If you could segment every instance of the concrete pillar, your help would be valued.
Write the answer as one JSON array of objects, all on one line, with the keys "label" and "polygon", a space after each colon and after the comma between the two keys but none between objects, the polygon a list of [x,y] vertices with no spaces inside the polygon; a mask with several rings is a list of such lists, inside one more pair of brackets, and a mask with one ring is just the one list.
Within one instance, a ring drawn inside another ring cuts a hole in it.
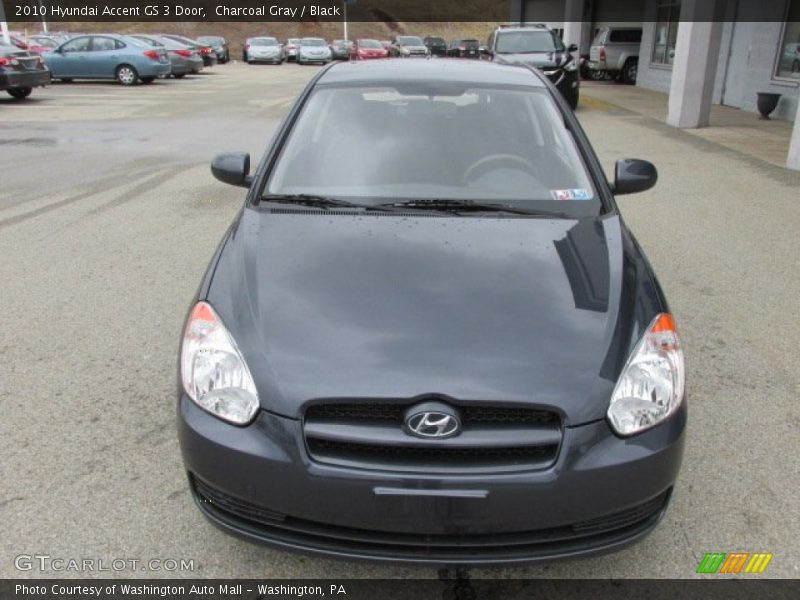
[{"label": "concrete pillar", "polygon": [[695,128],[708,126],[722,31],[722,22],[718,14],[716,0],[683,0],[681,11],[681,20],[678,30],[669,97],[667,121],[670,125],[682,128]]},{"label": "concrete pillar", "polygon": [[565,3],[563,40],[565,45],[576,44],[579,50],[582,51],[582,41],[584,37],[584,28],[588,28],[589,24],[584,22],[584,10],[585,0],[566,0]]},{"label": "concrete pillar", "polygon": [[800,171],[800,100],[798,100],[796,113],[792,133],[787,161],[787,166],[788,168]]}]

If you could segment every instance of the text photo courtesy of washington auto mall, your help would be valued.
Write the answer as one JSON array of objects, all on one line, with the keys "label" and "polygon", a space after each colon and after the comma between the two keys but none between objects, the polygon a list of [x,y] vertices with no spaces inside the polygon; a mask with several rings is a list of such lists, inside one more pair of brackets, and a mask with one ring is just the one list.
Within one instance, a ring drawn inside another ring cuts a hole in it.
[{"label": "text photo courtesy of washington auto mall", "polygon": [[306,598],[488,600],[522,599],[800,598],[800,319],[800,0],[0,0],[0,600],[250,600]]}]

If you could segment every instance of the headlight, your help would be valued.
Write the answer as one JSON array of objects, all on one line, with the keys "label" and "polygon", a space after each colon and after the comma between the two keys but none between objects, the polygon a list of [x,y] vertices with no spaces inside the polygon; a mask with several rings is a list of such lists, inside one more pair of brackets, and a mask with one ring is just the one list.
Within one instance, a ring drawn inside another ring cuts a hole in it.
[{"label": "headlight", "polygon": [[567,63],[564,64],[562,68],[566,71],[572,72],[576,70],[577,70],[578,66],[577,62],[572,58],[570,58]]},{"label": "headlight", "polygon": [[669,314],[662,313],[655,318],[631,354],[614,389],[606,416],[612,427],[619,435],[628,436],[641,432],[658,424],[675,412],[683,400],[685,384],[685,371],[682,347],[673,319]]},{"label": "headlight", "polygon": [[401,53],[405,55],[409,55],[410,54],[410,50],[406,48],[401,48]]},{"label": "headlight", "polygon": [[181,376],[184,389],[189,397],[202,408],[215,416],[237,425],[244,425],[250,422],[258,410],[259,402],[255,385],[249,370],[234,340],[210,305],[205,302],[199,302],[192,311],[186,324],[181,353]]}]

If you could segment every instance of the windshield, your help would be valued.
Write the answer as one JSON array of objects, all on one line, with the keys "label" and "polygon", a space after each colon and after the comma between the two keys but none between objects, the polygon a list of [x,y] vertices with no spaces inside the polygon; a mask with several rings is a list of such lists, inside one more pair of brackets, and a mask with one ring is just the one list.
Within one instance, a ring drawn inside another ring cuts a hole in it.
[{"label": "windshield", "polygon": [[279,44],[276,38],[268,37],[263,37],[259,38],[254,38],[250,43],[255,46],[276,46]]},{"label": "windshield", "polygon": [[540,31],[520,31],[499,33],[497,38],[495,52],[502,54],[533,53],[564,51],[564,46],[562,41],[551,32],[547,30]]},{"label": "windshield", "polygon": [[365,48],[382,49],[383,47],[379,42],[375,40],[366,39],[364,40],[359,40],[358,43],[359,46]]},{"label": "windshield", "polygon": [[397,38],[397,44],[403,46],[425,46],[421,38],[413,36],[401,36]]},{"label": "windshield", "polygon": [[314,46],[312,47],[327,46],[325,40],[317,38],[305,38],[300,42],[304,46]]},{"label": "windshield", "polygon": [[54,48],[58,45],[57,42],[49,38],[31,38],[32,42],[46,47]]},{"label": "windshield", "polygon": [[[597,214],[601,207],[572,137],[547,90],[536,88],[498,89],[460,87],[445,83],[411,82],[402,86],[373,88],[337,87],[317,89],[307,102],[274,167],[266,192],[271,195],[310,194],[372,204],[419,199],[443,199],[518,204],[540,203],[532,208],[564,212],[567,205],[574,205],[578,214]],[[341,152],[342,147],[358,151]]]}]

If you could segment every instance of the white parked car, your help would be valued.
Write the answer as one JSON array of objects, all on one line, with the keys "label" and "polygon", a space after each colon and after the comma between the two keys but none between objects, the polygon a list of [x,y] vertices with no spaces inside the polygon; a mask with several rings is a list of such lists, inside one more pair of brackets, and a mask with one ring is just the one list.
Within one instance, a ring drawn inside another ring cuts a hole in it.
[{"label": "white parked car", "polygon": [[245,50],[245,61],[250,64],[258,62],[264,62],[274,64],[282,64],[285,59],[285,54],[283,45],[274,37],[255,37],[246,39]]},{"label": "white parked car", "polygon": [[332,53],[326,41],[321,38],[303,38],[300,42],[300,47],[298,48],[297,59],[298,64],[318,63],[325,64],[332,60]]}]

